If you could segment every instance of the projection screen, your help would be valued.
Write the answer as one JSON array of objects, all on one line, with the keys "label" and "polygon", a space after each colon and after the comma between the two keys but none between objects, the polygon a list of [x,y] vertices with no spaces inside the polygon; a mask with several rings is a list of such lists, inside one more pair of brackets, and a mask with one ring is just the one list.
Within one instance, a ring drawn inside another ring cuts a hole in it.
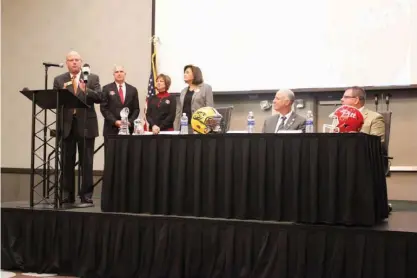
[{"label": "projection screen", "polygon": [[353,85],[367,86],[406,85],[411,84],[411,55],[417,56],[417,50],[412,47],[412,36],[417,36],[417,26],[411,25],[411,0],[316,0],[246,0],[157,0],[155,15],[155,35],[160,39],[156,46],[158,71],[170,75],[172,79],[171,92],[179,92],[185,85],[183,81],[183,67],[187,64],[194,64],[202,69],[205,81],[212,85],[214,91],[273,90],[279,88],[314,88],[341,87]]}]

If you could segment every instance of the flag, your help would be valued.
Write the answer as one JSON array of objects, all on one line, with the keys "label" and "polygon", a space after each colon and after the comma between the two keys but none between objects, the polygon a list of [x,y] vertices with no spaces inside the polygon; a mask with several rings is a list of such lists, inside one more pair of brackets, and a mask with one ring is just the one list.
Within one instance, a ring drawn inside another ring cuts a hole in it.
[{"label": "flag", "polygon": [[148,101],[149,98],[156,95],[155,90],[155,79],[153,70],[151,70],[151,71],[148,84],[148,92],[146,97],[146,101]]},{"label": "flag", "polygon": [[150,130],[149,128],[149,124],[146,120],[146,111],[148,103],[148,99],[151,97],[156,95],[157,94],[155,89],[156,75],[156,67],[155,63],[156,53],[154,52],[151,57],[151,65],[150,74],[148,82],[147,94],[146,96],[145,115],[145,123],[144,130],[146,131]]}]

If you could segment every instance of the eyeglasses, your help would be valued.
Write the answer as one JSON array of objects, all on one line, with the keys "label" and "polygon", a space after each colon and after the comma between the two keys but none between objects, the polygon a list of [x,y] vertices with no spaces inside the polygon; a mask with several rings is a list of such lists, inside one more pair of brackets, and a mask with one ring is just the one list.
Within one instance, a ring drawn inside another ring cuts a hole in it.
[{"label": "eyeglasses", "polygon": [[355,96],[346,96],[344,94],[342,98],[346,99],[347,98],[359,98]]}]

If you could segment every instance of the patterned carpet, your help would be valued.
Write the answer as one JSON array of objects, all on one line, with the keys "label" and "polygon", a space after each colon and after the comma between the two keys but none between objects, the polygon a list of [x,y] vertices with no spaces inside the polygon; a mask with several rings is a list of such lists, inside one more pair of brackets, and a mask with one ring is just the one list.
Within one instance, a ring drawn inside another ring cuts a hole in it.
[{"label": "patterned carpet", "polygon": [[75,278],[77,277],[63,276],[58,276],[55,274],[46,274],[28,273],[18,273],[6,271],[1,270],[1,278],[27,278],[46,277],[53,277],[58,278],[56,277],[63,278]]}]

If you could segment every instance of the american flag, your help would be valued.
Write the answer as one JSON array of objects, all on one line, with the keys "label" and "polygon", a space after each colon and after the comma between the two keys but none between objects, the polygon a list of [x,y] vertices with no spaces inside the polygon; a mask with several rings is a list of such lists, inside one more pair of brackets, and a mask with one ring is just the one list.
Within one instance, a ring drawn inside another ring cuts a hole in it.
[{"label": "american flag", "polygon": [[151,70],[148,85],[148,92],[146,97],[146,101],[148,101],[149,98],[153,96],[155,96],[155,87],[154,72],[152,68]]}]

